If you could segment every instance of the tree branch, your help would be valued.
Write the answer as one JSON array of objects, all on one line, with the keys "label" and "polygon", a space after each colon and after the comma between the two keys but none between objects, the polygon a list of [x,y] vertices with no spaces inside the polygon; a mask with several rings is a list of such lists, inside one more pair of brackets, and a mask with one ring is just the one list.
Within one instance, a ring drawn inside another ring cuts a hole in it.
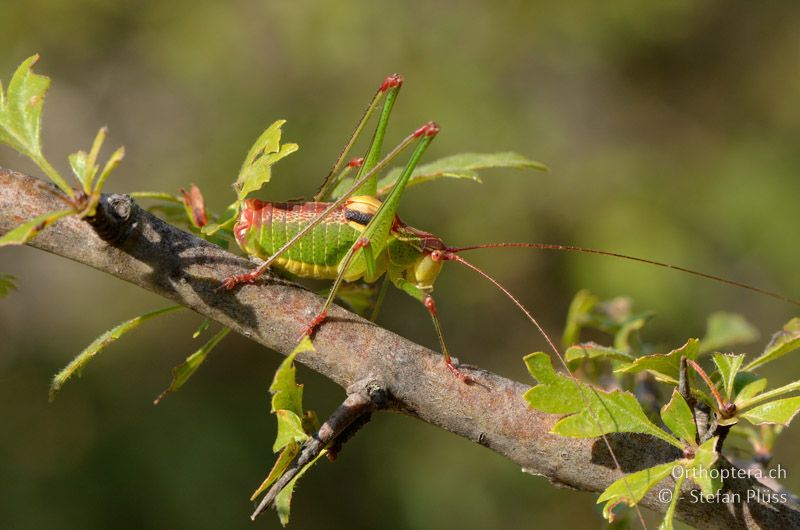
[{"label": "tree branch", "polygon": [[[317,351],[302,353],[297,359],[345,388],[364,379],[380,380],[390,396],[386,408],[412,416],[476,442],[512,460],[526,472],[547,477],[553,483],[587,491],[601,491],[619,477],[603,443],[595,439],[574,439],[548,434],[557,417],[528,409],[522,395],[530,387],[477,368],[462,368],[481,384],[467,385],[451,375],[438,354],[383,329],[336,306],[313,340]],[[131,203],[126,222],[128,231],[115,246],[103,241],[89,224],[74,217],[66,217],[39,235],[30,245],[92,267],[156,293],[214,319],[253,340],[283,354],[289,353],[321,304],[319,296],[298,287],[270,279],[229,292],[216,290],[222,278],[250,270],[250,262],[163,222]],[[800,527],[800,508],[790,503],[769,504],[763,497],[746,502],[748,491],[769,491],[751,479],[727,479],[724,491],[741,495],[742,503],[691,503],[689,480],[675,514],[679,519],[702,529]],[[63,207],[50,185],[31,177],[0,168],[0,235],[34,216]],[[625,472],[631,472],[681,457],[675,449],[649,436],[617,433],[609,438]],[[656,498],[657,486],[642,501],[642,505],[663,513],[667,506]],[[673,481],[668,478],[662,486],[671,488]]]}]

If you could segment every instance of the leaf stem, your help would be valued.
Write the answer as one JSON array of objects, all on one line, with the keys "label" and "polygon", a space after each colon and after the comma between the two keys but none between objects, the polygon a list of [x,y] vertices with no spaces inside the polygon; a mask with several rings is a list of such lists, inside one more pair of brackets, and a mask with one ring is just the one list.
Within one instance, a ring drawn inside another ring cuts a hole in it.
[{"label": "leaf stem", "polygon": [[724,414],[729,404],[723,399],[718,390],[709,377],[700,365],[691,359],[687,359],[687,363],[692,367],[705,382],[716,399],[720,413]]}]

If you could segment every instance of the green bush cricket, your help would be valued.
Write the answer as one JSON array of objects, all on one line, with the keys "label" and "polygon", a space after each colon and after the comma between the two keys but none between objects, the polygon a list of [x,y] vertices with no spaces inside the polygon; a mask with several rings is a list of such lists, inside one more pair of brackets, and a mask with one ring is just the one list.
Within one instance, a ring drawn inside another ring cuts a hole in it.
[{"label": "green bush cricket", "polygon": [[[271,266],[301,277],[333,280],[333,285],[322,307],[307,327],[301,339],[311,336],[323,322],[343,282],[362,281],[372,284],[384,276],[384,282],[376,303],[376,312],[389,282],[423,304],[432,318],[446,366],[457,378],[466,383],[477,382],[473,377],[464,373],[453,363],[442,332],[432,291],[444,261],[456,261],[480,274],[504,293],[525,315],[543,336],[579,390],[579,382],[569,370],[561,352],[534,316],[498,281],[460,256],[460,252],[481,248],[519,247],[570,251],[611,256],[677,270],[754,291],[798,305],[797,300],[727,279],[647,259],[575,246],[521,243],[500,243],[451,248],[435,235],[409,226],[397,216],[398,203],[420,159],[439,130],[438,124],[430,122],[418,128],[382,159],[381,150],[389,117],[403,80],[396,75],[388,77],[380,87],[312,202],[278,203],[247,199],[241,203],[233,231],[237,243],[247,254],[265,260],[252,272],[225,278],[221,287],[231,289],[240,284],[253,282]],[[346,157],[380,100],[386,98],[372,141],[365,157],[354,159],[342,169]],[[394,184],[381,201],[378,191],[378,174],[398,153],[415,143],[416,147]],[[597,414],[581,389],[581,394],[594,424],[599,425]],[[344,192],[339,193],[348,172],[357,167],[358,172]],[[600,434],[618,471],[622,469],[605,435]],[[623,481],[632,498],[631,489],[623,476]],[[264,509],[264,502],[255,513]]]},{"label": "green bush cricket", "polygon": [[[512,294],[488,274],[463,259],[458,253],[479,248],[520,247],[551,250],[562,250],[611,256],[677,270],[761,293],[798,305],[798,301],[724,278],[642,258],[574,246],[520,243],[503,243],[458,247],[449,247],[437,236],[409,226],[396,215],[399,201],[417,165],[428,146],[439,131],[437,123],[429,122],[410,134],[382,159],[381,152],[389,118],[403,81],[399,75],[391,75],[382,83],[312,202],[276,203],[247,198],[241,206],[233,231],[237,243],[249,255],[265,260],[252,272],[227,278],[223,282],[224,288],[231,289],[240,284],[253,282],[271,266],[300,277],[333,280],[333,286],[322,308],[306,329],[305,335],[310,336],[323,321],[342,283],[360,280],[373,284],[383,276],[398,288],[423,303],[432,318],[446,366],[452,373],[465,382],[473,381],[454,365],[444,339],[432,293],[434,284],[444,261],[456,261],[479,273],[505,293],[535,325],[558,354],[555,346],[538,322]],[[414,143],[416,147],[396,181],[381,201],[378,191],[378,175],[389,162]],[[348,154],[382,99],[384,104],[366,157],[352,160],[342,168]],[[347,189],[341,192],[347,173],[357,167],[358,172]],[[539,164],[531,164],[535,169],[547,169]]]}]

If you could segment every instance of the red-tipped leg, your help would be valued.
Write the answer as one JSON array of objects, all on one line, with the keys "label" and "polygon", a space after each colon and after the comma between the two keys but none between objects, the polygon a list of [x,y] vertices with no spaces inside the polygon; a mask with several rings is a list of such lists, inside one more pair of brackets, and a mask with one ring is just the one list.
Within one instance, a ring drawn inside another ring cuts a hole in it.
[{"label": "red-tipped leg", "polygon": [[324,321],[327,317],[327,310],[324,310],[317,315],[312,321],[306,329],[304,335],[310,337],[316,330]]},{"label": "red-tipped leg", "polygon": [[445,363],[450,372],[463,382],[469,384],[476,382],[473,378],[460,371],[453,363],[442,334],[441,327],[439,322],[438,313],[436,309],[435,301],[431,295],[427,295],[423,301],[423,303],[431,316],[433,320],[437,335],[440,341]]},{"label": "red-tipped leg", "polygon": [[414,138],[418,138],[423,136],[428,137],[434,137],[440,132],[440,128],[438,124],[434,122],[428,122],[420,127],[414,131],[413,136]]},{"label": "red-tipped leg", "polygon": [[227,290],[231,290],[237,286],[243,284],[253,284],[259,275],[252,273],[243,274],[230,276],[222,280],[221,284],[216,290],[218,291],[223,289]]},{"label": "red-tipped leg", "polygon": [[384,92],[391,88],[402,86],[403,82],[403,78],[398,74],[392,74],[385,79],[381,85],[379,91]]}]

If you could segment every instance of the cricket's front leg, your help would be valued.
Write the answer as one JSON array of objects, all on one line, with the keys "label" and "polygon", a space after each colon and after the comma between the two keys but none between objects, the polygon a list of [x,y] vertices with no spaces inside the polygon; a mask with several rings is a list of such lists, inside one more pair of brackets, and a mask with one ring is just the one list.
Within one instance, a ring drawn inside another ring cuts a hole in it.
[{"label": "cricket's front leg", "polygon": [[468,384],[474,383],[475,379],[459,370],[453,362],[443,336],[434,298],[427,292],[395,273],[391,279],[394,284],[403,291],[421,302],[431,315],[444,358],[445,364],[452,374],[462,381]]}]

